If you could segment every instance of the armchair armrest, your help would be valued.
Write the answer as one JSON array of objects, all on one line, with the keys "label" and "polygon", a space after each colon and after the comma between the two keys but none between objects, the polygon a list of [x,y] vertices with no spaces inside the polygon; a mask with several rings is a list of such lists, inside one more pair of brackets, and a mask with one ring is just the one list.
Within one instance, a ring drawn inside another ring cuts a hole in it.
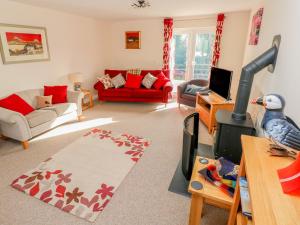
[{"label": "armchair armrest", "polygon": [[0,124],[1,132],[4,136],[15,139],[21,141],[25,141],[31,139],[32,137],[29,125],[26,118],[21,114],[17,112],[3,108],[0,107]]},{"label": "armchair armrest", "polygon": [[4,108],[0,107],[0,119],[1,123],[13,124],[17,123],[18,119],[25,120],[27,119],[20,113]]},{"label": "armchair armrest", "polygon": [[163,87],[163,101],[164,103],[168,103],[169,97],[171,98],[172,97],[171,93],[173,89],[173,86],[171,82],[170,81],[166,83]]},{"label": "armchair armrest", "polygon": [[171,82],[172,81],[167,82],[163,87],[163,91],[166,92],[171,92],[173,90],[173,86]]},{"label": "armchair armrest", "polygon": [[187,84],[189,84],[189,82],[184,82],[180,84],[177,86],[177,96],[181,96],[184,91],[186,88]]},{"label": "armchair armrest", "polygon": [[67,96],[68,102],[72,103],[76,103],[77,107],[77,110],[78,116],[82,115],[82,100],[84,96],[82,92],[80,91],[69,91],[68,89]]}]

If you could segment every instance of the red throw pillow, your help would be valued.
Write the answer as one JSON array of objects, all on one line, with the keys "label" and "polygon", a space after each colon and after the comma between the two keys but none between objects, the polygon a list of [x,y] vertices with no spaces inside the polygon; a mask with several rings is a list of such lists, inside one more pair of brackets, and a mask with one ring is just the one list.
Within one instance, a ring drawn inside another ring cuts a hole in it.
[{"label": "red throw pillow", "polygon": [[158,78],[154,84],[153,85],[154,88],[158,90],[162,88],[166,83],[170,81],[164,74],[162,71],[157,77]]},{"label": "red throw pillow", "polygon": [[143,77],[144,76],[129,74],[127,74],[127,79],[125,85],[126,88],[133,88],[137,89],[140,88]]},{"label": "red throw pillow", "polygon": [[22,98],[15,94],[13,94],[1,100],[0,101],[0,107],[8,109],[13,111],[18,112],[25,116],[35,110],[34,109],[32,106],[31,106],[25,101]]},{"label": "red throw pillow", "polygon": [[67,86],[44,86],[44,96],[48,96],[52,95],[52,102],[53,104],[62,103],[66,103],[67,101]]}]

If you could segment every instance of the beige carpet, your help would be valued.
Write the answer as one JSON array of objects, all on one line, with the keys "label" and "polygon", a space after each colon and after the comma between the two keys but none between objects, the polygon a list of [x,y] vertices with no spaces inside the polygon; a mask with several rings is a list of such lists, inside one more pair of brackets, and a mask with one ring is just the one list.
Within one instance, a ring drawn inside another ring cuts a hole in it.
[{"label": "beige carpet", "polygon": [[[14,190],[9,185],[13,179],[23,172],[27,171],[60,150],[71,142],[75,140],[90,128],[99,126],[104,129],[109,129],[118,133],[125,131],[135,135],[143,136],[152,140],[152,144],[139,162],[121,184],[109,205],[93,224],[102,225],[183,225],[187,224],[189,211],[190,199],[167,191],[168,187],[181,155],[183,118],[194,110],[183,107],[179,110],[175,103],[170,103],[167,108],[160,104],[114,103],[96,104],[94,108],[84,112],[85,118],[82,122],[65,125],[57,128],[31,141],[29,150],[23,151],[19,143],[12,141],[0,141],[0,225],[86,225],[90,223],[63,212],[36,199],[32,198]],[[209,206],[205,206],[202,225],[221,225],[226,224],[228,212]],[[200,142],[210,144],[212,139],[208,134],[206,129],[200,124]]]}]

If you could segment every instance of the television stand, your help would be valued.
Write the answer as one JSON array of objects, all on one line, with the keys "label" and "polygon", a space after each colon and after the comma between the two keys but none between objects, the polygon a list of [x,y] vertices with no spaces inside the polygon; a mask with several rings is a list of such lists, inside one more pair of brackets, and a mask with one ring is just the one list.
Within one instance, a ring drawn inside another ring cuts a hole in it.
[{"label": "television stand", "polygon": [[215,115],[218,110],[224,110],[233,111],[234,106],[234,102],[232,101],[226,101],[226,99],[211,91],[208,95],[202,95],[201,93],[197,93],[196,100],[196,106],[195,111],[199,113],[199,119],[207,126],[208,130],[209,133],[212,134],[216,127],[216,122]]}]

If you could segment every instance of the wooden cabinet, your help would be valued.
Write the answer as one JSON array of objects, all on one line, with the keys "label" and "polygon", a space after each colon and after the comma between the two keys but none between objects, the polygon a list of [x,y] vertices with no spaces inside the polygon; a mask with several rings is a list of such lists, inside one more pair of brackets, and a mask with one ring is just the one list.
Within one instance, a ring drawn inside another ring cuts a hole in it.
[{"label": "wooden cabinet", "polygon": [[197,93],[196,100],[196,109],[195,109],[199,114],[200,119],[208,128],[209,133],[213,132],[216,126],[216,122],[215,115],[217,111],[221,109],[224,110],[232,111],[234,107],[234,102],[230,101],[227,101],[222,97],[213,92],[212,92],[207,95],[202,95],[199,93]]},{"label": "wooden cabinet", "polygon": [[[233,202],[233,198],[227,194],[220,190],[220,188],[214,185],[204,178],[203,176],[199,175],[198,171],[203,169],[207,167],[207,164],[200,163],[200,156],[197,156],[194,164],[193,171],[188,190],[191,194],[191,205],[190,210],[189,225],[197,225],[201,224],[202,211],[204,204],[207,204],[226,209],[231,209]],[[197,182],[202,184],[203,188],[199,190],[193,188],[192,182]],[[207,159],[209,164],[215,164],[215,160],[211,159]]]},{"label": "wooden cabinet", "polygon": [[278,169],[284,168],[292,163],[294,159],[281,157],[273,157],[268,154],[270,142],[267,138],[261,138],[242,135],[241,139],[242,141],[243,154],[240,166],[238,180],[240,176],[245,176],[247,177],[252,213],[252,221],[250,221],[238,211],[240,203],[240,191],[239,182],[237,182],[236,188],[228,222],[228,225],[233,225],[237,222],[238,225],[246,225],[250,224],[261,225],[299,225],[300,221],[300,200],[299,196],[290,194],[285,194],[282,189],[277,172]]}]

